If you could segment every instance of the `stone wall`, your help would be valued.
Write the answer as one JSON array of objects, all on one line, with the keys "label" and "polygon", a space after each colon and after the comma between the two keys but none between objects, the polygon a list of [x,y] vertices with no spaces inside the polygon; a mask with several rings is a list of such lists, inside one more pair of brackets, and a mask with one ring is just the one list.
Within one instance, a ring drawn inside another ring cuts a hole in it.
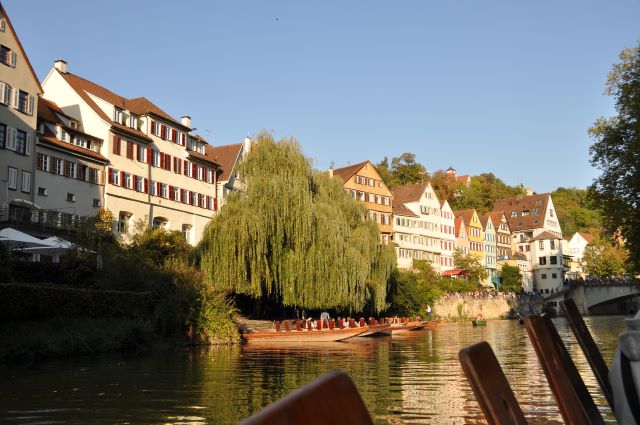
[{"label": "stone wall", "polygon": [[514,317],[516,312],[522,315],[531,314],[540,314],[542,311],[542,298],[525,295],[517,296],[509,294],[465,293],[455,293],[443,296],[436,302],[433,309],[435,314],[442,319],[451,320],[458,320],[471,319],[475,318],[477,314],[482,314],[483,318],[488,319],[502,319]]}]

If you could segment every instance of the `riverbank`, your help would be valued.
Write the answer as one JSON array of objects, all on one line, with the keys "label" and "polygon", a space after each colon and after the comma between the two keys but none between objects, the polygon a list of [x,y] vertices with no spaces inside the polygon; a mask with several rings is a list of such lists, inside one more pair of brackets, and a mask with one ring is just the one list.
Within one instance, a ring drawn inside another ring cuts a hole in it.
[{"label": "riverbank", "polygon": [[451,292],[443,294],[435,303],[433,307],[433,311],[436,316],[442,319],[450,321],[469,320],[475,318],[479,313],[486,319],[505,319],[515,317],[518,312],[520,315],[533,314],[541,314],[543,307],[543,300],[541,297],[525,294],[485,292]]}]

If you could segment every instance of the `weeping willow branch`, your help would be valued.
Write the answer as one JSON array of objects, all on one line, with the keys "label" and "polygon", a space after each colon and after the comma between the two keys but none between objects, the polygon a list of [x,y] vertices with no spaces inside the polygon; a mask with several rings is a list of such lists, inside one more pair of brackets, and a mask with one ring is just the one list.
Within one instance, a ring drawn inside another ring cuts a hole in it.
[{"label": "weeping willow branch", "polygon": [[309,160],[304,157],[297,142],[291,139],[276,142],[270,134],[264,133],[258,137],[256,147],[239,169],[247,190],[231,194],[223,210],[208,224],[198,249],[201,267],[208,281],[219,288],[258,298],[266,295],[287,306],[297,306],[311,309],[338,308],[360,311],[370,301],[376,311],[384,310],[388,279],[395,264],[395,256],[392,247],[379,245],[379,230],[375,223],[367,219],[365,206],[350,198],[343,188],[341,181],[313,170]]}]

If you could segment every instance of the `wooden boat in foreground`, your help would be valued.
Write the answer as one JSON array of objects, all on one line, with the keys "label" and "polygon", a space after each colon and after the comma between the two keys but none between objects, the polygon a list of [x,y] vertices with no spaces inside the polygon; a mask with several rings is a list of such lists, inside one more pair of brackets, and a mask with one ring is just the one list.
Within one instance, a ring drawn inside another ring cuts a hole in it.
[{"label": "wooden boat in foreground", "polygon": [[473,320],[472,323],[474,327],[479,326],[486,326],[486,322],[485,320],[481,320],[475,319],[477,320]]},{"label": "wooden boat in foreground", "polygon": [[391,335],[397,335],[408,331],[417,330],[424,328],[425,324],[421,321],[409,321],[402,323],[395,323],[391,324]]},{"label": "wooden boat in foreground", "polygon": [[249,329],[242,333],[243,339],[248,342],[258,342],[262,343],[277,342],[328,342],[339,341],[353,337],[363,333],[369,330],[368,326],[357,327],[354,322],[352,326],[344,327],[341,320],[337,327],[334,321],[330,319],[330,326],[324,327],[321,321],[317,321],[314,328],[310,322],[303,326],[302,322],[298,320],[295,325],[295,329],[291,329],[289,321],[284,322],[284,330],[280,322],[274,322],[274,329],[254,330]]}]

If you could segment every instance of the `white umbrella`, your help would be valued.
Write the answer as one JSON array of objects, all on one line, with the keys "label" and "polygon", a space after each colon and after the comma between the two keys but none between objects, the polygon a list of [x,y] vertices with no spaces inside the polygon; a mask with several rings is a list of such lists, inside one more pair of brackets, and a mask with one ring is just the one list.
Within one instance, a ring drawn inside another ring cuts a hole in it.
[{"label": "white umbrella", "polygon": [[42,240],[12,228],[6,228],[1,230],[0,231],[0,243],[4,244],[8,250],[31,248],[32,247],[49,247],[50,245]]}]

